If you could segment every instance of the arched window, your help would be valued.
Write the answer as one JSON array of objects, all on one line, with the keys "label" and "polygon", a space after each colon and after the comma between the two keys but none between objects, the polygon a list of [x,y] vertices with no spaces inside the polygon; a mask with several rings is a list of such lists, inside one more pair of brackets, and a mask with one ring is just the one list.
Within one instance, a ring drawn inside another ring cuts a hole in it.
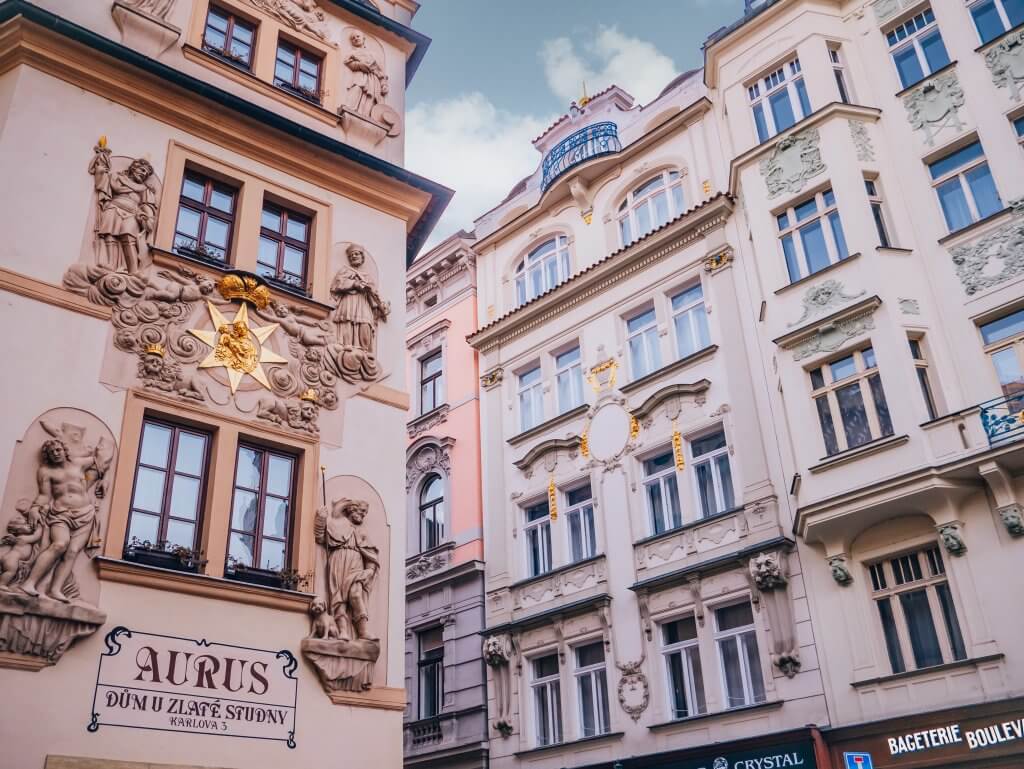
[{"label": "arched window", "polygon": [[516,269],[516,305],[521,305],[533,299],[569,277],[570,261],[568,238],[562,234],[543,243],[529,253],[519,264]]},{"label": "arched window", "polygon": [[421,551],[429,550],[440,545],[444,539],[444,530],[445,518],[443,482],[440,476],[432,475],[424,482],[420,495],[419,513],[420,519],[420,547]]},{"label": "arched window", "polygon": [[617,214],[621,244],[627,245],[683,213],[684,209],[684,198],[681,173],[674,170],[667,170],[642,184],[629,193],[619,206]]}]

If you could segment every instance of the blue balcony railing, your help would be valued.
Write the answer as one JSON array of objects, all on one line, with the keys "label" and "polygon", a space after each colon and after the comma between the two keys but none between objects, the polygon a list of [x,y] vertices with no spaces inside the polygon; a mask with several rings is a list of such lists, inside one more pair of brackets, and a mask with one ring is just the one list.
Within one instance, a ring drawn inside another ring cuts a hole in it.
[{"label": "blue balcony railing", "polygon": [[603,122],[590,125],[572,134],[555,146],[544,158],[542,165],[543,174],[541,187],[543,192],[558,178],[574,166],[591,159],[605,155],[617,153],[621,150],[621,144],[618,137],[616,124],[612,122]]},{"label": "blue balcony railing", "polygon": [[988,437],[990,445],[996,445],[1024,438],[1024,392],[1013,396],[996,399],[980,404],[980,415],[982,423]]}]

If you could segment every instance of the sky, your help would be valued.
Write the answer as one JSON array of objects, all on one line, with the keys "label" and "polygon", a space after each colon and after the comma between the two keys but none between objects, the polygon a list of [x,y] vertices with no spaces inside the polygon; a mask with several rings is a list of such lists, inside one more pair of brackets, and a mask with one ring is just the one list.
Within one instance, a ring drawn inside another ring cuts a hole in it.
[{"label": "sky", "polygon": [[516,182],[534,171],[541,159],[531,142],[582,94],[584,80],[590,95],[614,83],[629,92],[642,104],[652,100],[676,74],[702,65],[701,45],[710,33],[741,17],[744,0],[423,0],[412,26],[433,39],[407,93],[406,162],[408,169],[455,189],[456,194],[428,242],[428,249],[460,228],[471,229],[473,220],[500,202]]}]

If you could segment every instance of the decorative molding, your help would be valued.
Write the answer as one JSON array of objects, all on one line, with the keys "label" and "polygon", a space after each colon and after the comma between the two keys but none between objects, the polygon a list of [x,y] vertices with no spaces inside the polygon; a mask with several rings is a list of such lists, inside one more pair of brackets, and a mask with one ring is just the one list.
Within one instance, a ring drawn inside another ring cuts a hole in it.
[{"label": "decorative molding", "polygon": [[647,677],[641,669],[644,659],[615,665],[622,674],[617,686],[617,695],[620,706],[630,717],[634,722],[638,722],[643,713],[647,708],[650,702],[650,689]]},{"label": "decorative molding", "polygon": [[998,512],[1003,523],[1010,535],[1014,537],[1020,537],[1024,536],[1024,512],[1020,504],[1014,503],[998,508]]},{"label": "decorative molding", "polygon": [[787,325],[791,328],[799,326],[806,321],[836,310],[848,302],[858,299],[866,294],[866,289],[854,294],[847,294],[844,290],[843,284],[837,280],[827,280],[822,283],[808,289],[802,300],[803,312],[799,319]]},{"label": "decorative molding", "polygon": [[820,353],[829,353],[838,350],[849,340],[875,328],[873,309],[867,313],[824,326],[812,337],[794,348],[793,359],[797,362]]},{"label": "decorative molding", "polygon": [[1005,87],[1009,89],[1011,99],[1017,103],[1021,98],[1024,81],[1024,29],[1020,29],[1004,37],[985,53],[985,61],[989,68],[994,84],[998,87]]},{"label": "decorative molding", "polygon": [[857,159],[862,162],[872,162],[876,160],[874,149],[866,123],[858,120],[848,119],[848,124],[852,140],[855,146]]},{"label": "decorative molding", "polygon": [[120,40],[126,46],[153,58],[158,58],[165,53],[180,39],[181,30],[166,19],[174,7],[177,0],[114,0],[111,6],[111,16],[120,33]]},{"label": "decorative molding", "polygon": [[0,266],[0,289],[66,310],[109,322],[112,315],[111,308],[94,304],[87,299],[63,288],[5,268]]},{"label": "decorative molding", "polygon": [[407,430],[409,438],[415,438],[446,422],[450,408],[448,403],[443,405],[411,421],[407,425]]},{"label": "decorative molding", "polygon": [[965,128],[959,111],[966,100],[955,70],[950,69],[933,76],[903,95],[902,99],[912,128],[924,131],[926,146],[934,146],[936,133],[948,128],[959,131]]},{"label": "decorative molding", "polygon": [[916,0],[876,0],[873,4],[873,8],[876,19],[879,24],[882,24],[896,15],[904,8],[913,4]]},{"label": "decorative molding", "polygon": [[955,521],[950,523],[941,524],[936,527],[939,537],[941,543],[947,552],[954,556],[963,556],[967,551],[967,546],[963,537],[963,522]]},{"label": "decorative molding", "polygon": [[777,144],[770,155],[761,161],[759,167],[767,187],[769,200],[787,193],[792,194],[799,193],[810,179],[826,171],[826,166],[822,159],[820,149],[820,133],[816,127],[811,127],[785,138]]},{"label": "decorative molding", "polygon": [[761,552],[751,557],[748,563],[750,574],[756,587],[763,592],[787,586],[788,581],[785,565],[785,559],[781,550]]},{"label": "decorative molding", "polygon": [[[1001,284],[1024,273],[1024,198],[1020,198],[1009,203],[1012,213],[1012,219],[975,241],[954,247],[950,251],[956,272],[967,295],[971,296],[981,291]],[[1002,269],[993,274],[991,263],[995,260],[1001,260]]]},{"label": "decorative molding", "polygon": [[848,559],[846,554],[840,554],[827,558],[827,563],[830,569],[832,577],[836,583],[842,586],[847,586],[853,582],[853,577],[848,566]]},{"label": "decorative molding", "polygon": [[9,669],[33,672],[37,672],[42,669],[53,665],[54,663],[44,658],[22,654],[7,652],[0,652],[0,669]]},{"label": "decorative molding", "polygon": [[410,492],[423,477],[436,472],[448,478],[451,472],[451,463],[450,450],[455,442],[453,438],[445,438],[437,440],[428,437],[420,439],[418,443],[412,446],[407,456],[406,467],[406,493]]},{"label": "decorative molding", "polygon": [[731,264],[734,259],[734,251],[730,245],[705,259],[703,263],[705,272],[713,273]]},{"label": "decorative molding", "polygon": [[386,687],[375,687],[371,690],[366,692],[332,691],[327,693],[332,704],[366,708],[399,711],[405,711],[407,704],[407,693],[404,688]]},{"label": "decorative molding", "polygon": [[920,315],[921,312],[919,300],[911,298],[899,298],[897,300],[901,313],[907,315]]},{"label": "decorative molding", "polygon": [[450,552],[446,549],[432,554],[425,554],[422,556],[406,569],[406,576],[408,580],[414,580],[419,579],[442,569],[448,565]]},{"label": "decorative molding", "polygon": [[324,13],[314,0],[247,0],[250,4],[284,23],[296,31],[309,35],[332,46],[337,46],[334,42],[330,40]]},{"label": "decorative molding", "polygon": [[578,450],[581,442],[579,435],[564,439],[550,439],[539,444],[530,450],[520,459],[513,462],[514,466],[521,471],[526,471],[538,460],[548,454],[564,450],[570,452]]},{"label": "decorative molding", "polygon": [[480,376],[481,387],[485,390],[491,390],[499,386],[503,380],[504,370],[499,367],[494,369],[493,369]]}]

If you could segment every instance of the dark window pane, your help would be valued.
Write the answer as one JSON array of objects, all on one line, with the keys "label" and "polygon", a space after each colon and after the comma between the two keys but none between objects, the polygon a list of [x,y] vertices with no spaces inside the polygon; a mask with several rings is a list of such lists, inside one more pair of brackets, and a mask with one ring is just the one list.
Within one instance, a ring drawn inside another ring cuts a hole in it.
[{"label": "dark window pane", "polygon": [[751,604],[748,602],[722,608],[715,611],[717,623],[719,631],[724,631],[753,624],[753,616]]},{"label": "dark window pane", "polygon": [[924,72],[918,59],[916,51],[913,45],[909,45],[893,53],[893,57],[899,74],[902,86],[906,88],[922,80],[924,76]]},{"label": "dark window pane", "polygon": [[801,240],[807,265],[808,273],[814,273],[830,266],[830,262],[821,221],[820,219],[804,227],[799,230]]},{"label": "dark window pane", "polygon": [[892,435],[894,431],[880,376],[876,374],[869,377],[868,379],[874,402],[882,436],[888,436]]},{"label": "dark window pane", "polygon": [[670,645],[684,641],[697,639],[697,630],[696,621],[693,616],[689,616],[662,625],[664,645]]},{"label": "dark window pane", "polygon": [[892,608],[889,597],[877,602],[888,654],[893,673],[902,673],[906,670]]},{"label": "dark window pane", "polygon": [[684,673],[682,653],[674,653],[667,658],[669,670],[669,674],[673,707],[673,718],[678,719],[689,717],[686,695],[686,678]]},{"label": "dark window pane", "polygon": [[855,383],[836,390],[836,396],[847,442],[848,448],[852,448],[865,444],[871,440],[871,434],[864,403],[860,383]]},{"label": "dark window pane", "polygon": [[832,455],[839,452],[839,447],[830,408],[827,397],[820,397],[815,399],[819,420],[821,427],[827,455]]},{"label": "dark window pane", "polygon": [[783,89],[769,97],[769,101],[773,119],[775,124],[776,132],[782,132],[795,124],[796,120],[787,89]]},{"label": "dark window pane", "polygon": [[917,669],[942,664],[942,656],[926,592],[924,589],[899,594],[900,604],[905,617]]},{"label": "dark window pane", "polygon": [[965,646],[948,584],[936,584],[936,590],[954,658],[960,660],[966,659],[967,655]]},{"label": "dark window pane", "polygon": [[986,345],[998,342],[1024,332],[1024,309],[1013,313],[981,326],[982,337]]},{"label": "dark window pane", "polygon": [[974,142],[930,164],[929,168],[933,179],[938,179],[955,170],[983,156],[983,150],[980,142]]},{"label": "dark window pane", "polygon": [[763,105],[758,103],[753,108],[755,123],[759,141],[762,142],[766,141],[770,136],[765,117]]},{"label": "dark window pane", "polygon": [[995,0],[989,0],[974,6],[971,10],[982,43],[987,43],[1002,34],[1004,30],[1004,25],[995,4]]},{"label": "dark window pane", "polygon": [[973,215],[970,209],[959,177],[955,177],[936,188],[942,210],[949,230],[954,232],[970,225],[973,221]]}]

